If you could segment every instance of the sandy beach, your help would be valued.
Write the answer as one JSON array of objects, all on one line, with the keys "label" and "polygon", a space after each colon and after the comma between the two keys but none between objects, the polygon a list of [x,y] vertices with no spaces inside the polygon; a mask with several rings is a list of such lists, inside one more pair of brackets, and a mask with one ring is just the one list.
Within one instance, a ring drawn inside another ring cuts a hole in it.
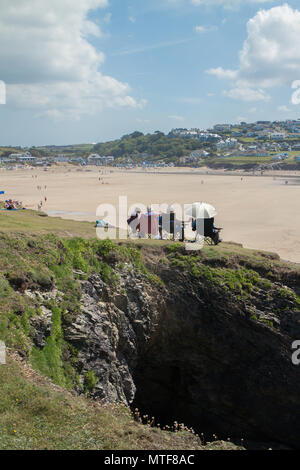
[{"label": "sandy beach", "polygon": [[22,201],[25,207],[37,210],[38,202],[43,201],[42,209],[50,215],[62,217],[68,219],[95,221],[97,205],[105,203],[118,206],[120,196],[128,196],[128,206],[142,204],[172,204],[177,203],[182,205],[198,201],[210,202],[219,211],[215,221],[217,226],[223,227],[222,238],[226,241],[241,243],[244,247],[276,252],[285,260],[300,262],[300,221],[299,212],[300,174],[293,172],[282,174],[278,173],[253,176],[241,173],[215,172],[208,174],[206,169],[178,169],[174,168],[157,170],[125,170],[91,167],[87,170],[61,166],[47,170],[37,169],[0,170],[0,190],[5,190],[5,197],[1,196],[1,200],[10,198]]}]

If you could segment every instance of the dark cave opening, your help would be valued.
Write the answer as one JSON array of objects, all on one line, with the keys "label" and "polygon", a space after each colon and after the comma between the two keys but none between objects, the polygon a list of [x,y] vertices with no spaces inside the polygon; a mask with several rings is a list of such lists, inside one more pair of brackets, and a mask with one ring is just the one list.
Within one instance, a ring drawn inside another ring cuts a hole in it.
[{"label": "dark cave opening", "polygon": [[[203,444],[217,440],[230,441],[237,445],[241,445],[248,449],[253,449],[284,448],[284,445],[281,440],[274,439],[258,427],[253,416],[253,422],[245,415],[245,424],[242,416],[231,414],[227,407],[229,399],[234,403],[237,396],[243,387],[220,399],[222,394],[216,385],[211,386],[206,383],[207,377],[204,378],[202,387],[200,377],[196,378],[190,368],[188,363],[182,364],[180,360],[178,365],[175,360],[173,364],[153,361],[151,355],[142,359],[134,374],[134,379],[137,389],[134,401],[131,406],[131,410],[140,422],[153,425],[169,431],[177,431],[181,429],[191,430],[197,434]],[[229,408],[233,408],[231,403]]]},{"label": "dark cave opening", "polygon": [[204,407],[199,405],[196,395],[191,391],[198,386],[194,379],[182,371],[180,367],[173,365],[156,364],[156,366],[144,360],[142,366],[136,372],[134,378],[137,389],[134,401],[131,406],[132,411],[145,425],[149,422],[172,431],[176,430],[180,427],[184,427],[194,431],[203,441],[212,441],[217,437],[223,440],[233,437],[235,432],[234,427],[231,435],[223,429],[219,422],[221,418],[215,414],[211,409],[209,413],[205,412]]}]

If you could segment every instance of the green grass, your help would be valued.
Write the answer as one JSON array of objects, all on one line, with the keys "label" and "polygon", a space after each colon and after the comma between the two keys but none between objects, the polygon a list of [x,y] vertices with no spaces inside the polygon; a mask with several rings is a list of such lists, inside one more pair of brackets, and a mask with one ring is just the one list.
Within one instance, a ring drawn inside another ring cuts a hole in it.
[{"label": "green grass", "polygon": [[236,166],[247,165],[251,164],[256,165],[266,163],[270,163],[273,161],[271,156],[269,157],[246,156],[245,156],[241,155],[240,156],[224,157],[222,156],[214,158],[209,160],[210,163],[217,164],[221,164],[225,166],[226,168],[226,164],[232,164]]},{"label": "green grass", "polygon": [[222,158],[222,160],[238,164],[238,163],[243,164],[253,163],[256,164],[264,163],[268,163],[272,161],[272,157],[270,156],[266,157],[252,156],[240,155],[242,156],[235,156],[227,158]]},{"label": "green grass", "polygon": [[87,393],[95,388],[98,382],[98,380],[94,372],[95,371],[89,370],[91,371],[86,372],[84,376],[84,389],[85,393]]},{"label": "green grass", "polygon": [[64,340],[63,341],[62,320],[62,311],[57,307],[53,307],[52,314],[52,328],[51,335],[47,338],[45,347],[41,349],[33,347],[30,353],[30,357],[31,363],[34,369],[39,371],[44,375],[52,379],[54,383],[67,388],[73,388],[72,378],[76,377],[76,372],[72,370],[73,374],[70,374],[70,368],[71,364],[68,364],[69,368],[65,370],[66,363],[65,365],[62,359]]},{"label": "green grass", "polygon": [[[268,304],[266,308],[273,311],[279,315],[286,310],[295,311],[299,310],[300,304],[299,290],[295,291],[298,285],[300,274],[300,266],[292,263],[283,263],[276,254],[260,251],[243,249],[240,245],[226,244],[216,247],[206,247],[198,253],[187,253],[182,245],[175,244],[166,248],[168,261],[172,267],[190,275],[191,277],[199,280],[204,289],[209,289],[236,303],[240,301],[245,302],[251,310],[251,304],[255,305],[259,298],[267,299]],[[280,288],[275,283],[284,285]]]},{"label": "green grass", "polygon": [[8,152],[13,153],[19,153],[20,151],[20,149],[17,149],[9,147],[0,147],[0,155],[1,157],[4,153]]},{"label": "green grass", "polygon": [[135,422],[128,408],[121,405],[103,406],[53,386],[50,382],[42,378],[27,366],[9,357],[6,365],[0,365],[0,381],[1,385],[0,394],[0,450],[7,450],[113,450],[135,450],[148,449],[152,450],[175,449],[181,450],[202,449],[199,441],[191,432],[172,433]]},{"label": "green grass", "polygon": [[79,236],[85,238],[91,238],[96,236],[96,231],[93,223],[69,220],[65,220],[57,217],[47,217],[45,214],[30,210],[18,211],[6,211],[0,210],[0,231],[7,233],[21,233],[40,234],[53,233],[65,237]]},{"label": "green grass", "polygon": [[255,138],[257,137],[238,137],[238,141],[242,143],[255,143],[257,139]]},{"label": "green grass", "polygon": [[[296,163],[295,158],[295,156],[299,156],[300,155],[300,151],[293,151],[289,152],[285,152],[288,153],[289,157],[285,160],[285,163],[291,163],[295,164]],[[300,169],[300,166],[299,167]]]},{"label": "green grass", "polygon": [[[247,165],[251,164],[256,165],[270,163],[276,163],[273,159],[274,156],[281,153],[284,153],[284,151],[280,151],[276,152],[270,152],[270,156],[264,157],[241,155],[234,156],[230,157],[225,157],[221,156],[208,159],[207,161],[212,164],[221,164],[225,166],[228,164],[239,166]],[[284,166],[294,165],[297,164],[294,157],[300,155],[300,151],[292,151],[290,152],[285,152],[288,154],[288,158],[284,160],[280,161],[280,164]],[[246,139],[238,139],[246,143],[250,143],[256,140],[253,138]]]}]

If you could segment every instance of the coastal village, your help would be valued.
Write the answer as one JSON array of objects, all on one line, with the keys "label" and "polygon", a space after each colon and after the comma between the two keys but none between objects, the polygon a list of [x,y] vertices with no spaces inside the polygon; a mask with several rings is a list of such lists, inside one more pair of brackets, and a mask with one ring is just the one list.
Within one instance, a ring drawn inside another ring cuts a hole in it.
[{"label": "coastal village", "polygon": [[[300,120],[273,121],[258,121],[254,123],[241,122],[240,124],[217,124],[211,128],[204,130],[197,128],[188,129],[184,128],[174,128],[167,134],[158,131],[152,135],[165,138],[171,143],[174,139],[180,144],[193,143],[193,149],[184,151],[182,155],[170,150],[167,157],[163,155],[154,157],[149,151],[140,152],[136,150],[108,155],[103,154],[97,150],[97,145],[92,144],[79,146],[74,145],[66,146],[50,146],[26,148],[0,148],[0,166],[10,169],[14,169],[20,166],[42,167],[46,170],[54,164],[67,163],[79,166],[110,166],[132,168],[141,167],[163,167],[186,166],[199,167],[204,166],[221,167],[244,166],[259,166],[263,169],[275,168],[283,164],[297,167],[300,163]],[[137,132],[128,137],[136,138],[144,135]]]}]

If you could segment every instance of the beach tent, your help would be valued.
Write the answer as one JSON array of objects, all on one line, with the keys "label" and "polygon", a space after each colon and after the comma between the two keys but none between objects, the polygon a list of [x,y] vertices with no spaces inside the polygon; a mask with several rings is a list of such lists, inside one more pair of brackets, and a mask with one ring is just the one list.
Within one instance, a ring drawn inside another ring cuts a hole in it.
[{"label": "beach tent", "polygon": [[6,194],[5,193],[5,191],[0,191],[0,195]]},{"label": "beach tent", "polygon": [[189,205],[185,210],[185,214],[191,216],[195,219],[210,219],[216,216],[217,212],[215,208],[211,205],[207,203],[203,202],[196,202],[194,203]]}]

